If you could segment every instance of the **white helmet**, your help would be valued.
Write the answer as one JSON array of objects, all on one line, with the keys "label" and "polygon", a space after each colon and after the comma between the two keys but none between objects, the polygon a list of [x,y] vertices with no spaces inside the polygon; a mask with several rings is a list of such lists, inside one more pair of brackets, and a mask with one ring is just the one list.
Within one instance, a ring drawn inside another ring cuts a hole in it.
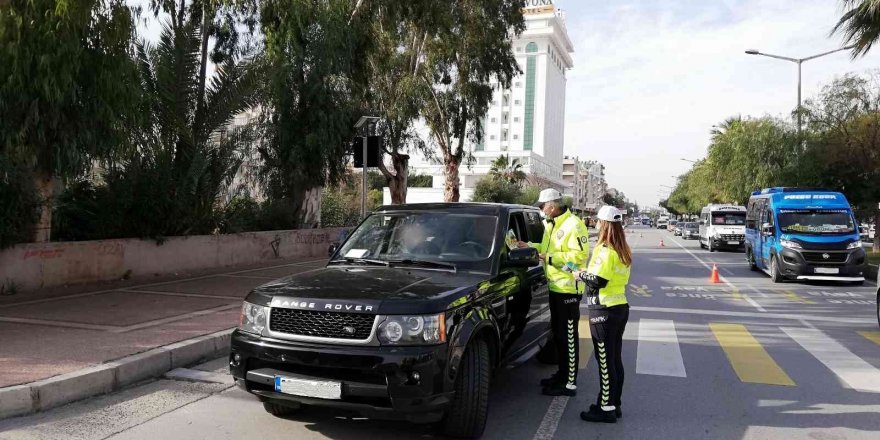
[{"label": "white helmet", "polygon": [[544,203],[548,202],[553,201],[561,200],[563,197],[561,193],[557,190],[553,188],[543,189],[540,193],[538,200],[536,204],[538,207],[542,207]]},{"label": "white helmet", "polygon": [[601,207],[598,212],[597,216],[599,220],[611,222],[621,222],[623,217],[623,213],[615,207],[608,205]]}]

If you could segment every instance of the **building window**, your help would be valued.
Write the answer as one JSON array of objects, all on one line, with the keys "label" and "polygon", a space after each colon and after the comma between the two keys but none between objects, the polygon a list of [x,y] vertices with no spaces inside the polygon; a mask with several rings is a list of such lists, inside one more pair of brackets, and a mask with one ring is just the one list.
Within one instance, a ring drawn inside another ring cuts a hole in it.
[{"label": "building window", "polygon": [[514,103],[515,106],[518,106],[522,104],[520,100],[515,100]]},{"label": "building window", "polygon": [[526,46],[526,52],[529,53],[533,53],[538,51],[538,47],[536,43],[534,42],[529,42]]},{"label": "building window", "polygon": [[509,105],[509,97],[508,95],[504,95],[502,99],[502,105],[505,107]]},{"label": "building window", "polygon": [[502,123],[507,124],[509,121],[509,113],[505,112],[504,112],[502,116]]},{"label": "building window", "polygon": [[520,122],[520,118],[518,117],[514,117],[513,120],[514,123],[516,123]]},{"label": "building window", "polygon": [[520,137],[516,134],[513,135],[513,140],[518,140],[519,138]]},{"label": "building window", "polygon": [[506,144],[502,144],[500,148],[501,151],[506,151],[508,150],[508,146]]},{"label": "building window", "polygon": [[496,139],[496,136],[494,135],[492,135],[488,138],[493,141]]},{"label": "building window", "polygon": [[[536,63],[536,56],[528,56],[526,63],[526,79],[525,98],[526,102],[524,114],[525,121],[524,124],[523,149],[529,151],[533,149],[534,141],[534,110],[535,102],[536,72],[537,68]],[[537,52],[537,45],[534,45],[534,52]]]},{"label": "building window", "polygon": [[507,129],[503,129],[502,134],[502,141],[507,141],[508,139],[508,131]]},{"label": "building window", "polygon": [[518,53],[523,51],[523,49],[521,46],[516,48],[516,52],[518,52]]},{"label": "building window", "polygon": [[518,88],[522,87],[522,83],[518,81],[514,83],[514,87],[517,88]]},{"label": "building window", "polygon": [[497,122],[497,118],[493,117],[490,120],[490,122],[494,124],[495,123]]}]

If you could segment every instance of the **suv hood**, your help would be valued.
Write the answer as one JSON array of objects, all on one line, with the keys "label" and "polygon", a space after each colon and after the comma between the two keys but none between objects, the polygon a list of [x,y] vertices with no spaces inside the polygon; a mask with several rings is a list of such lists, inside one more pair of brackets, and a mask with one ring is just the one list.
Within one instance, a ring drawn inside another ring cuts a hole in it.
[{"label": "suv hood", "polygon": [[479,283],[490,277],[484,274],[456,273],[441,271],[394,267],[340,266],[327,267],[286,277],[258,287],[247,297],[247,301],[258,304],[315,310],[355,313],[388,314],[418,314],[439,312],[447,309],[451,302],[476,290]]}]

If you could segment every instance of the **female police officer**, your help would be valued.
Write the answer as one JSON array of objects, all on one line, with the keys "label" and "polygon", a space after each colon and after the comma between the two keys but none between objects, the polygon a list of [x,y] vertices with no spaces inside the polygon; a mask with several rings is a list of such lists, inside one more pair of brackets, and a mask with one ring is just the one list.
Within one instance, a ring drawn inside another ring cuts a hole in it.
[{"label": "female police officer", "polygon": [[576,273],[577,278],[586,284],[585,301],[587,305],[595,355],[599,368],[600,389],[596,404],[590,406],[589,411],[581,412],[581,417],[584,421],[614,423],[621,416],[620,401],[624,379],[624,373],[621,355],[623,332],[628,320],[629,310],[625,290],[629,279],[632,257],[622,225],[622,212],[611,206],[604,206],[598,211],[599,229],[598,241],[586,271]]}]

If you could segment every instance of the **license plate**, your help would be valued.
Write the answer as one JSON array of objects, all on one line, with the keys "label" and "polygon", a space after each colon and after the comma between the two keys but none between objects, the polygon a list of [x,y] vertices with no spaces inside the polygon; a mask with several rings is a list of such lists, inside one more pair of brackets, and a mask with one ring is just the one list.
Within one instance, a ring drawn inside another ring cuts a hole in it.
[{"label": "license plate", "polygon": [[275,391],[281,393],[307,397],[340,400],[342,387],[340,382],[330,381],[314,380],[275,376]]},{"label": "license plate", "polygon": [[741,243],[738,241],[728,241],[727,244],[730,245],[738,245]]},{"label": "license plate", "polygon": [[828,268],[816,267],[818,268],[814,268],[815,273],[824,274],[839,274],[839,268]]}]

